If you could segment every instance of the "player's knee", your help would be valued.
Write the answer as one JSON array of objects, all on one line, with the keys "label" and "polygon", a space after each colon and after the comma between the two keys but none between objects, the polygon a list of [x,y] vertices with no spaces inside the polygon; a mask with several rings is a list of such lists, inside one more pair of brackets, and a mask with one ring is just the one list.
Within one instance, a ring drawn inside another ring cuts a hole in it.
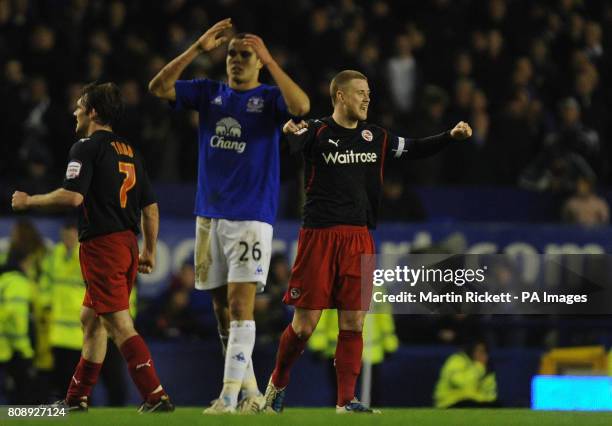
[{"label": "player's knee", "polygon": [[81,326],[85,339],[97,337],[99,334],[106,332],[105,331],[99,319],[95,318],[93,319],[89,318],[85,318],[81,317]]},{"label": "player's knee", "polygon": [[362,332],[363,330],[364,323],[363,318],[351,318],[347,319],[341,320],[339,326],[340,330],[353,331],[358,332]]},{"label": "player's knee", "polygon": [[297,337],[301,340],[308,340],[312,335],[316,327],[316,324],[312,324],[307,322],[292,322],[292,327]]},{"label": "player's knee", "polygon": [[119,321],[115,322],[107,322],[106,324],[108,333],[111,339],[117,344],[121,343],[133,335],[138,334],[135,330],[132,322],[126,321]]},{"label": "player's knee", "polygon": [[227,304],[217,302],[213,300],[213,310],[215,315],[218,320],[223,319],[227,314],[228,307]]}]

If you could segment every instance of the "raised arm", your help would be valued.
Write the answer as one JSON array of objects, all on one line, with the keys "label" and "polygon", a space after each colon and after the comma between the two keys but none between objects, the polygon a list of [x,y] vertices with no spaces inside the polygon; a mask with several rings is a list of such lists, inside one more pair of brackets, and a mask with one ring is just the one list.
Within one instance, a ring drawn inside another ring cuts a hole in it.
[{"label": "raised arm", "polygon": [[141,214],[141,222],[143,238],[143,249],[139,257],[139,272],[147,274],[151,273],[155,266],[156,247],[159,227],[159,211],[157,203],[152,203],[143,208]]},{"label": "raised arm", "polygon": [[412,139],[401,137],[397,137],[397,139],[391,147],[390,157],[399,158],[403,156],[414,159],[417,158],[426,158],[439,152],[450,143],[454,140],[464,140],[472,136],[472,130],[468,123],[461,121],[452,129],[443,133],[436,135],[422,138]]},{"label": "raised arm", "polygon": [[209,29],[194,43],[184,52],[162,68],[158,74],[151,80],[148,87],[151,94],[159,98],[171,101],[176,101],[175,84],[186,67],[201,53],[211,51],[227,41],[227,37],[221,35],[222,32],[232,27],[231,18],[227,18],[218,22]]},{"label": "raised arm", "polygon": [[267,68],[281,92],[287,106],[289,113],[294,116],[305,116],[310,110],[310,100],[304,91],[291,79],[274,59],[268,50],[261,38],[253,34],[247,34],[244,39],[245,44],[251,47],[259,58],[263,65]]}]

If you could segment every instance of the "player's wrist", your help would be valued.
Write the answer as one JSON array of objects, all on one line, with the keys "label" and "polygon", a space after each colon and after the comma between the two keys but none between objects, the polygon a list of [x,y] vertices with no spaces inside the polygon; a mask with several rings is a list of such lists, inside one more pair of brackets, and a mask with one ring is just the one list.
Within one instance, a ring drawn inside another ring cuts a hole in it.
[{"label": "player's wrist", "polygon": [[271,56],[270,59],[265,62],[262,61],[262,64],[269,69],[274,66],[278,67],[278,64]]},{"label": "player's wrist", "polygon": [[191,49],[193,49],[195,53],[199,54],[204,52],[205,51],[199,40],[198,39],[191,47]]}]

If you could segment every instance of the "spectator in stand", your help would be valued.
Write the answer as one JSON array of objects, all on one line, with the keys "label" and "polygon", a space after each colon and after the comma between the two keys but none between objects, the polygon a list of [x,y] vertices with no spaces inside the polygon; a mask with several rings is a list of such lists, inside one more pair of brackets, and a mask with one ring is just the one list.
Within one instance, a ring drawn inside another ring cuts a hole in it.
[{"label": "spectator in stand", "polygon": [[158,299],[161,303],[155,320],[156,328],[156,332],[160,335],[167,338],[202,336],[203,332],[197,318],[197,314],[190,307],[191,297],[194,292],[195,275],[192,262],[190,261],[183,264],[177,274],[173,276],[170,286],[166,292]]},{"label": "spectator in stand", "polygon": [[609,224],[609,207],[606,201],[595,193],[593,189],[594,183],[592,180],[582,176],[577,179],[576,191],[572,196],[568,198],[563,206],[561,214],[563,222],[588,226],[601,226]]},{"label": "spectator in stand", "polygon": [[501,185],[512,185],[516,184],[519,174],[532,159],[537,151],[535,138],[530,129],[530,98],[528,92],[524,89],[517,89],[506,104],[504,110],[498,113],[493,119],[486,145],[483,149],[484,164],[487,169],[485,182]]},{"label": "spectator in stand", "polygon": [[585,125],[595,130],[601,135],[604,131],[608,120],[609,110],[606,105],[604,100],[605,96],[599,89],[599,73],[594,65],[589,65],[575,75],[573,95],[579,104],[582,118]]},{"label": "spectator in stand", "polygon": [[563,100],[560,104],[560,117],[561,121],[559,131],[549,134],[544,141],[545,148],[554,147],[560,151],[574,153],[579,155],[584,158],[595,172],[597,177],[602,177],[607,166],[603,156],[601,142],[598,133],[593,129],[584,125],[581,120],[581,113],[580,106],[576,100],[570,97]]},{"label": "spectator in stand", "polygon": [[41,158],[47,166],[53,166],[54,159],[54,155],[59,157],[57,144],[58,132],[56,125],[58,121],[59,110],[55,105],[50,96],[48,84],[45,78],[41,76],[36,76],[29,81],[29,96],[25,113],[25,118],[23,124],[23,138],[21,142],[20,155],[22,161],[27,161],[35,153],[40,154]]},{"label": "spectator in stand", "polygon": [[411,111],[415,102],[417,79],[417,63],[412,51],[413,48],[409,34],[401,34],[396,37],[396,55],[391,58],[387,64],[388,77],[391,95],[391,99],[396,109],[401,113],[407,113]]},{"label": "spectator in stand", "polygon": [[[411,121],[412,125],[407,133],[417,136],[421,136],[442,133],[448,126],[449,119],[447,113],[449,103],[448,94],[438,86],[428,85],[423,89],[423,94],[421,104],[416,113]],[[443,162],[445,157],[443,152],[420,161],[411,163],[410,168],[406,169],[390,162],[386,166],[388,171],[399,167],[400,172],[407,175],[410,182],[416,185],[433,185],[441,180],[444,175]],[[393,211],[386,207],[383,207],[383,212],[388,211]],[[401,191],[397,198],[401,198]],[[463,144],[460,149],[465,149]],[[418,215],[423,220],[424,216]],[[403,184],[400,179],[399,185]]]}]

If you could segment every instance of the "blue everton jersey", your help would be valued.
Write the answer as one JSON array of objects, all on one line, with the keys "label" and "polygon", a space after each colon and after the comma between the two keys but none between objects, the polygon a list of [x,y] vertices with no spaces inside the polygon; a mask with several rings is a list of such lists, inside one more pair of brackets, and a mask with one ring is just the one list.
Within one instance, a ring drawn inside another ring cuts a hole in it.
[{"label": "blue everton jersey", "polygon": [[273,224],[277,210],[279,186],[279,142],[283,123],[289,118],[287,108],[279,88],[274,86],[262,85],[247,91],[232,90],[226,83],[203,79],[176,82],[176,108],[199,110],[199,148],[198,179],[195,214],[199,216],[232,220],[255,220]]}]

